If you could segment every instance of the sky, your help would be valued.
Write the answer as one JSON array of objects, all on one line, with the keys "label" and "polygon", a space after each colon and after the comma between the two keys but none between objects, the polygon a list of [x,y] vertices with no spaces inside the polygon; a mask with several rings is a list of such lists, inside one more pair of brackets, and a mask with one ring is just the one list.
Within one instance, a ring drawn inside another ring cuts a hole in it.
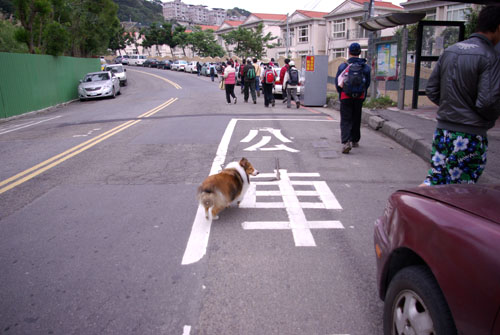
[{"label": "sky", "polygon": [[[204,5],[210,8],[217,8],[230,9],[237,7],[251,12],[258,13],[291,14],[297,9],[318,11],[323,12],[330,12],[346,0],[234,0],[230,1],[224,0],[182,0],[183,3],[195,5]],[[397,5],[407,0],[383,0]]]}]

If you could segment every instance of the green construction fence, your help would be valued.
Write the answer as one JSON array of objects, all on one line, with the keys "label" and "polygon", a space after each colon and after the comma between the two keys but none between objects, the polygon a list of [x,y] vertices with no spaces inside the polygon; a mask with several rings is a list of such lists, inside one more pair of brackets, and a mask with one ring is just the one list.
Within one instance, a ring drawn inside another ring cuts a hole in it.
[{"label": "green construction fence", "polygon": [[95,72],[100,70],[100,60],[96,58],[81,58],[58,56],[9,53],[0,53],[0,119],[46,108],[78,98],[77,87],[80,81],[87,72]]}]

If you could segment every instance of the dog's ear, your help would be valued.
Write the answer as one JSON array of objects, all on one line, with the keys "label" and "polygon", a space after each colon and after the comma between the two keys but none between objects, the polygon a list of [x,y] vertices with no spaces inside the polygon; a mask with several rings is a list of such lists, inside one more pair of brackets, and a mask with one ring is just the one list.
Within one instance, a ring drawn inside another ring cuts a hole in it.
[{"label": "dog's ear", "polygon": [[243,157],[240,161],[239,163],[240,165],[241,166],[245,168],[247,167],[248,163],[249,163],[247,159]]}]

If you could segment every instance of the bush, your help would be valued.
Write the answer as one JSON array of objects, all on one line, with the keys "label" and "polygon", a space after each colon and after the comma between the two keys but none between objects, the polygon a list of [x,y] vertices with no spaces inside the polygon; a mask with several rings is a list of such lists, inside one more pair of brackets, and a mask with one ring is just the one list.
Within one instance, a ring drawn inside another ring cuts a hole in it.
[{"label": "bush", "polygon": [[363,103],[363,107],[371,109],[381,109],[389,107],[393,107],[397,106],[397,103],[391,100],[390,97],[386,96],[382,96],[374,99],[367,100]]},{"label": "bush", "polygon": [[327,93],[327,104],[329,103],[331,99],[336,100],[338,100],[338,93],[334,92],[329,92],[331,93]]}]

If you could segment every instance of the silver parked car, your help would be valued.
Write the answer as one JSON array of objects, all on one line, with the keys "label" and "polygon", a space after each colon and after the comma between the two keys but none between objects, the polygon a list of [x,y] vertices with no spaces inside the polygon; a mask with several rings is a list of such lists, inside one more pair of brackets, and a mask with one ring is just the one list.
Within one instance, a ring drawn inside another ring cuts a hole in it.
[{"label": "silver parked car", "polygon": [[110,97],[115,98],[117,94],[120,94],[120,82],[119,78],[115,76],[112,72],[108,71],[102,71],[100,72],[95,72],[86,74],[83,80],[80,80],[80,84],[78,86],[78,94],[81,101],[83,101],[87,99],[105,97]]}]

